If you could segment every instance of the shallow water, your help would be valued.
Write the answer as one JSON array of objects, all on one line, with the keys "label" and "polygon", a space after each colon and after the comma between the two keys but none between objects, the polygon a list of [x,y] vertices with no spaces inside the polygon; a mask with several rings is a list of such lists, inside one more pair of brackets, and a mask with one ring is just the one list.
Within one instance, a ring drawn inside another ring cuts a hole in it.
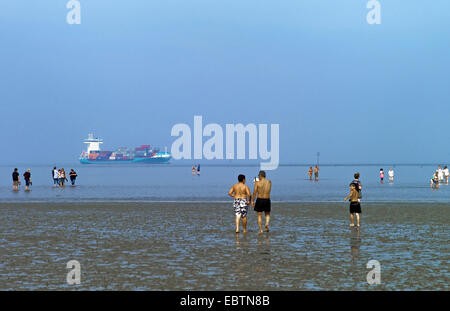
[{"label": "shallow water", "polygon": [[[226,167],[202,165],[201,176],[192,176],[190,166],[162,165],[158,166],[140,165],[136,166],[94,165],[71,164],[62,166],[67,170],[74,167],[79,176],[76,187],[52,188],[51,172],[52,166],[31,166],[32,171],[33,187],[31,192],[24,192],[23,184],[19,193],[12,192],[11,174],[14,167],[6,166],[0,167],[0,202],[69,202],[120,201],[129,202],[180,201],[185,202],[224,201],[228,200],[227,192],[233,183],[237,182],[237,174],[245,174],[251,189],[253,188],[252,178],[257,175],[258,167],[240,167],[232,166]],[[339,202],[349,193],[348,185],[352,181],[354,172],[360,172],[363,185],[363,199],[367,202],[450,202],[450,186],[444,185],[437,191],[430,190],[429,179],[436,166],[395,166],[395,183],[379,183],[379,166],[322,166],[319,183],[308,181],[307,176],[307,166],[281,166],[277,170],[266,172],[273,183],[272,200],[280,202]],[[21,173],[28,167],[18,167]],[[386,171],[390,168],[385,166]]]},{"label": "shallow water", "polygon": [[[231,204],[162,203],[111,204],[0,204],[0,290],[46,290],[50,289],[65,290],[79,289],[96,290],[428,290],[448,290],[449,276],[449,204],[392,203],[386,204],[363,204],[362,226],[359,231],[348,227],[348,203],[288,204],[274,203],[271,224],[271,232],[258,235],[255,212],[249,211],[249,233],[236,235],[234,231],[234,217]],[[66,262],[77,259],[81,265],[81,285],[66,285]],[[381,285],[367,285],[367,262],[372,259],[378,260],[381,265]]]}]

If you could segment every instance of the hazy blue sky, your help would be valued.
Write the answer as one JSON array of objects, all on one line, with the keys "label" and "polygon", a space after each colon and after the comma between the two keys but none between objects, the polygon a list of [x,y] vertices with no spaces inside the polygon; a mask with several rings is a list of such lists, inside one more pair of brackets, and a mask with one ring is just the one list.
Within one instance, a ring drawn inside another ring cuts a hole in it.
[{"label": "hazy blue sky", "polygon": [[175,123],[193,123],[193,115],[202,115],[205,123],[280,123],[280,162],[311,162],[320,150],[322,162],[445,162],[450,158],[450,0],[379,0],[382,6],[382,25],[370,25],[366,23],[367,0],[111,0],[81,0],[82,25],[66,24],[66,0],[2,0],[0,8],[0,163],[69,161],[76,159],[83,148],[82,141],[90,131],[104,138],[106,149],[147,143],[169,147],[174,140],[169,133]]}]

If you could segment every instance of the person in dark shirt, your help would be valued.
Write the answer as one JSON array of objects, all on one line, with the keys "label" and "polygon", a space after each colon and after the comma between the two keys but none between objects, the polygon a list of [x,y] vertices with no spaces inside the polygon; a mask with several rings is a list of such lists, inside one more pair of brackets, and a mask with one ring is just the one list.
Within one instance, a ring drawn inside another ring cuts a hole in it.
[{"label": "person in dark shirt", "polygon": [[30,169],[27,169],[27,170],[23,175],[26,185],[25,191],[29,191],[30,190],[29,188],[32,184],[31,178],[31,174]]},{"label": "person in dark shirt", "polygon": [[19,176],[20,176],[17,168],[15,168],[13,174],[12,172],[13,186],[13,191],[17,191],[19,190],[18,187],[20,184]]},{"label": "person in dark shirt", "polygon": [[362,197],[362,184],[360,180],[359,181],[360,175],[359,173],[355,173],[354,176],[354,180],[350,183],[355,185],[355,189],[358,193],[358,202],[360,202],[360,200]]},{"label": "person in dark shirt", "polygon": [[75,186],[75,182],[77,177],[77,173],[72,169],[71,168],[69,175],[71,182],[72,186]]}]

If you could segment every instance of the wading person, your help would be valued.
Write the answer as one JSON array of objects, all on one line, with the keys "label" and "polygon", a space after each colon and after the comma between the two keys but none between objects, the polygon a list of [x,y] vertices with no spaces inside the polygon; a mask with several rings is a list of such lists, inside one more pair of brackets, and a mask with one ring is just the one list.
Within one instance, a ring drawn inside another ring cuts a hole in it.
[{"label": "wading person", "polygon": [[450,174],[449,170],[447,166],[445,166],[444,169],[444,173],[445,183],[448,184]]},{"label": "wading person", "polygon": [[438,176],[439,182],[442,182],[444,179],[444,172],[439,164],[438,169]]},{"label": "wading person", "polygon": [[360,203],[360,199],[362,198],[362,184],[360,180],[359,181],[360,175],[359,173],[355,173],[354,175],[354,179],[351,183],[351,184],[355,184],[355,188],[358,193],[358,200]]},{"label": "wading person", "polygon": [[59,175],[58,171],[56,167],[54,167],[52,171],[53,183],[54,181],[54,187],[57,187],[59,184]]},{"label": "wading person", "polygon": [[66,175],[64,168],[63,167],[60,171],[59,169],[59,182],[61,187],[65,186],[65,182],[68,181]]},{"label": "wading person", "polygon": [[313,170],[313,169],[311,166],[308,171],[309,180],[312,180]]},{"label": "wading person", "polygon": [[389,182],[392,183],[394,182],[394,172],[392,168],[390,168],[390,170],[388,172]]},{"label": "wading person", "polygon": [[439,189],[439,182],[438,171],[436,171],[432,176],[431,181],[430,179],[431,185],[431,187],[434,189]]},{"label": "wading person", "polygon": [[194,166],[192,166],[192,175],[194,176],[196,171],[196,167]]},{"label": "wading person", "polygon": [[314,169],[314,173],[315,181],[318,181],[319,177],[319,168],[317,164]]},{"label": "wading person", "polygon": [[271,181],[266,179],[266,174],[264,171],[260,171],[258,175],[260,181],[256,181],[255,184],[253,194],[253,205],[254,209],[257,213],[259,230],[259,233],[263,233],[262,226],[262,213],[265,212],[265,226],[266,232],[269,232],[269,228],[271,205],[270,197],[271,187]]},{"label": "wading person", "polygon": [[19,176],[20,176],[17,168],[15,168],[12,174],[13,186],[13,191],[18,191],[19,189],[20,181]]},{"label": "wading person", "polygon": [[352,183],[351,185],[350,183],[350,194],[343,200],[345,201],[350,200],[350,227],[354,227],[354,214],[356,214],[357,227],[361,226],[360,225],[360,221],[361,207],[360,205],[358,192],[356,189],[356,184]]},{"label": "wading person", "polygon": [[241,174],[238,177],[238,183],[233,185],[227,194],[235,199],[233,205],[235,212],[235,220],[236,228],[235,232],[239,233],[240,224],[240,220],[242,219],[243,231],[245,234],[247,231],[247,219],[248,205],[251,200],[251,194],[249,189],[247,185],[245,185],[245,176]]},{"label": "wading person", "polygon": [[74,186],[75,186],[76,179],[77,177],[77,173],[72,169],[71,168],[69,175],[71,181],[71,185]]},{"label": "wading person", "polygon": [[26,188],[25,186],[25,191],[29,191],[30,189],[31,184],[32,186],[31,175],[31,171],[32,170],[28,169],[27,170],[23,175],[25,182]]},{"label": "wading person", "polygon": [[382,167],[380,170],[380,181],[383,185],[384,177],[384,171]]},{"label": "wading person", "polygon": [[200,164],[198,164],[197,167],[197,174],[199,177],[200,173]]}]

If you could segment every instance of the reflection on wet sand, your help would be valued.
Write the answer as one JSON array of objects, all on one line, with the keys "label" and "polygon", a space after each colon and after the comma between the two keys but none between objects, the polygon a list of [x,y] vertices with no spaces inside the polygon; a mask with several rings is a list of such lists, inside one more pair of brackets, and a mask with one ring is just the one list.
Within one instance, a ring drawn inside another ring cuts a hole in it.
[{"label": "reflection on wet sand", "polygon": [[351,250],[350,249],[351,256],[351,260],[352,264],[356,264],[360,256],[361,237],[361,233],[360,228],[351,228],[350,244]]}]

